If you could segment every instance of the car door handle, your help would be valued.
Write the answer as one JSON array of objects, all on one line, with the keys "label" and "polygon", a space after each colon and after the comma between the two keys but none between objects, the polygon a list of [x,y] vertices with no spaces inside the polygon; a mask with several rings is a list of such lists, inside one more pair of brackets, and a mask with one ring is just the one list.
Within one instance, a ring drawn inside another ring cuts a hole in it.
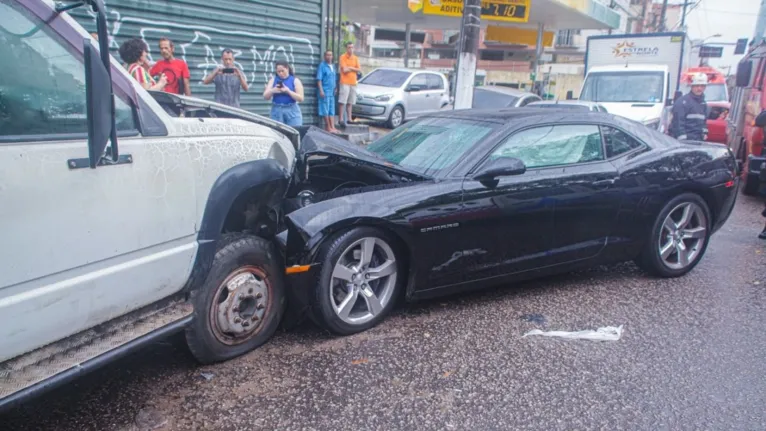
[{"label": "car door handle", "polygon": [[592,182],[592,186],[597,187],[608,187],[615,184],[616,180],[616,178],[611,178],[613,179],[608,179],[596,181]]}]

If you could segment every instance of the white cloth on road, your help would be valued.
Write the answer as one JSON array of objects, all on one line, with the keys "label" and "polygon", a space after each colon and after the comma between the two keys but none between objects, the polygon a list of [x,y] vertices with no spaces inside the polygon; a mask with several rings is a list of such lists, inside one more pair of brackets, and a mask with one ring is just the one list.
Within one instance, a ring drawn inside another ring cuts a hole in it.
[{"label": "white cloth on road", "polygon": [[597,330],[587,330],[574,332],[558,331],[553,331],[545,332],[539,329],[535,329],[528,332],[522,337],[525,337],[532,335],[538,335],[552,337],[558,337],[570,339],[584,339],[598,341],[616,341],[620,339],[623,331],[623,325],[616,327],[610,326],[598,328]]}]

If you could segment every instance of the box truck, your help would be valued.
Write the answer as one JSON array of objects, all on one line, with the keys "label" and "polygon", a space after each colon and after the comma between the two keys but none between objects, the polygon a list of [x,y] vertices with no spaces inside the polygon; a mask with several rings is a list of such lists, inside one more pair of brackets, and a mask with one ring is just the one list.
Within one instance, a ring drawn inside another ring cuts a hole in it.
[{"label": "box truck", "polygon": [[658,129],[664,108],[671,105],[675,92],[679,90],[679,83],[683,69],[694,63],[694,54],[690,40],[684,32],[592,36],[587,39],[585,62],[585,78],[580,95],[581,100],[601,103],[610,113],[623,116]]}]

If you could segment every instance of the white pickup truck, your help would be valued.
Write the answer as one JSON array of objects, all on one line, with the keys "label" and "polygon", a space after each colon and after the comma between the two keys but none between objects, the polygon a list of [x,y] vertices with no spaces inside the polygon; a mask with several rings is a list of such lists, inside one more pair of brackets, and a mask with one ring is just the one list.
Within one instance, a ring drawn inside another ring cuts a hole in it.
[{"label": "white pickup truck", "polygon": [[[57,385],[147,342],[183,330],[193,355],[203,363],[226,360],[251,350],[268,340],[277,328],[285,306],[284,265],[272,239],[278,228],[281,202],[290,183],[300,138],[298,131],[245,111],[190,98],[148,93],[108,54],[105,12],[102,0],[79,1],[68,7],[48,0],[0,0],[0,97],[0,369],[0,408],[8,407],[45,388]],[[98,43],[64,11],[85,3],[97,12]]]}]

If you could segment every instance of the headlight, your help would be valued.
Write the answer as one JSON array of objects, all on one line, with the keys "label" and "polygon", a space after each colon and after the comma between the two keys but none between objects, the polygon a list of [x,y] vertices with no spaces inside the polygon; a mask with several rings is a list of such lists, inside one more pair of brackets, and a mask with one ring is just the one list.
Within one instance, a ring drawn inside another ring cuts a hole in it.
[{"label": "headlight", "polygon": [[308,190],[303,190],[297,194],[299,201],[301,207],[305,207],[313,203],[314,194],[312,191]]},{"label": "headlight", "polygon": [[653,120],[646,121],[645,120],[644,125],[652,129],[657,130],[659,129],[660,123],[660,119],[655,119]]},{"label": "headlight", "polygon": [[381,95],[374,98],[375,101],[384,102],[386,102],[392,99],[393,97],[393,95]]}]

